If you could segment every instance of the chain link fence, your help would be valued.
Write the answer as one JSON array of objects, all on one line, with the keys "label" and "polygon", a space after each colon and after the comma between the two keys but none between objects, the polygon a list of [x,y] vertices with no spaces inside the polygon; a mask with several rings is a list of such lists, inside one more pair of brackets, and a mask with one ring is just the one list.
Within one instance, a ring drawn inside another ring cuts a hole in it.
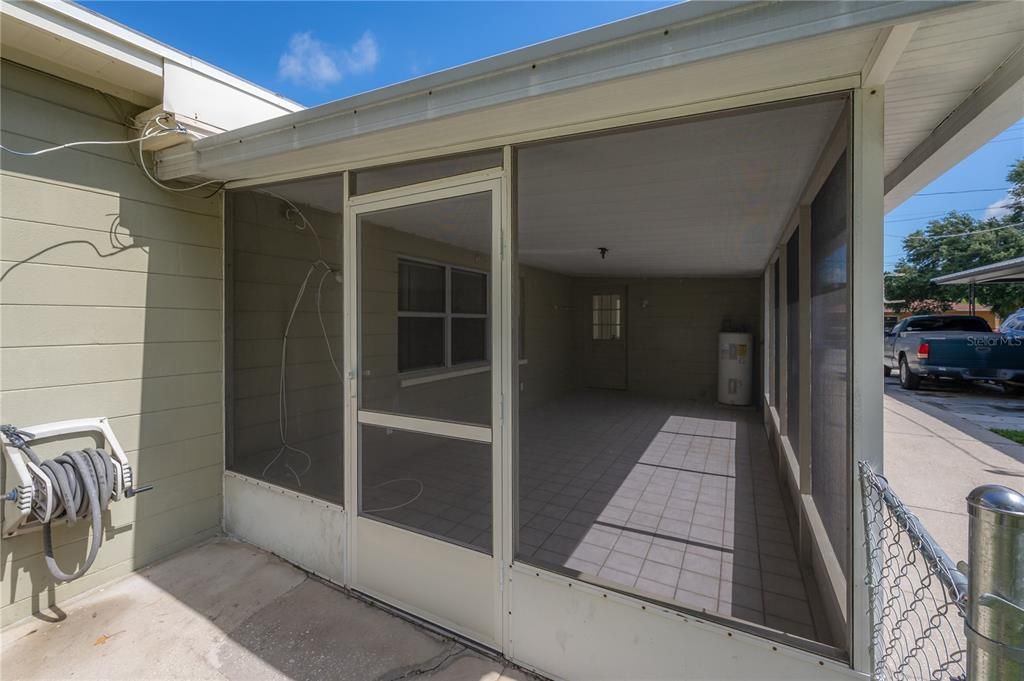
[{"label": "chain link fence", "polygon": [[871,658],[874,679],[888,681],[941,681],[966,679],[966,647],[964,624],[967,596],[967,579],[930,535],[916,516],[906,508],[883,477],[875,473],[862,461],[859,465],[862,491],[867,555],[867,583],[871,606],[872,649]]}]

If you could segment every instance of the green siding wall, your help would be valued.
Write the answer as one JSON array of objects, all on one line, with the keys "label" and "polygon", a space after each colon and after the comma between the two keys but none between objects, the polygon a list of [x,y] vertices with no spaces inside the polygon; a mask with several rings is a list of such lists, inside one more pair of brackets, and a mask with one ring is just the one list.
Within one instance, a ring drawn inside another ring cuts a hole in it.
[{"label": "green siding wall", "polygon": [[[132,158],[133,146],[91,146],[26,159],[4,153],[0,183],[0,273],[0,420],[22,426],[73,418],[107,416],[129,456],[139,482],[156,484],[154,491],[112,505],[106,523],[104,545],[91,571],[79,581],[56,586],[43,564],[40,532],[5,540],[0,551],[0,601],[4,625],[38,611],[56,610],[67,598],[118,577],[220,531],[221,518],[222,422],[221,314],[222,244],[221,198],[172,194],[149,183]],[[138,112],[130,103],[108,100],[98,92],[4,61],[2,67],[2,140],[6,146],[25,151],[77,140],[123,139],[136,134],[125,126],[121,117]],[[54,531],[57,557],[68,571],[87,555],[88,522]],[[49,456],[82,440],[70,440],[42,450]]]}]

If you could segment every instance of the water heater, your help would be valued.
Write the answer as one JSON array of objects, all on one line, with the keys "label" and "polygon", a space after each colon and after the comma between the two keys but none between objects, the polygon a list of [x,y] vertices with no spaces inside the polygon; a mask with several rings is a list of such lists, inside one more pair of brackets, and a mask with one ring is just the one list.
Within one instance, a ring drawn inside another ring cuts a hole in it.
[{"label": "water heater", "polygon": [[750,405],[752,390],[753,336],[748,333],[721,332],[718,340],[719,361],[718,402],[730,405]]}]

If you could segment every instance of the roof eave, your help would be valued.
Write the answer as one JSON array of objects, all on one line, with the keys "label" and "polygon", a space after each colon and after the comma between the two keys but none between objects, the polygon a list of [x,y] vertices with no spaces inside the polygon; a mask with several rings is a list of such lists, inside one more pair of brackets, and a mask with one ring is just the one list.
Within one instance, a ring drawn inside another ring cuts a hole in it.
[{"label": "roof eave", "polygon": [[1019,257],[934,278],[930,281],[936,284],[943,285],[979,283],[1007,283],[1024,281],[1024,257]]},{"label": "roof eave", "polygon": [[772,3],[739,1],[726,4],[693,2],[670,7],[622,21],[249,126],[197,141],[186,160],[180,151],[175,154],[173,165],[209,177],[230,177],[232,165],[305,149],[351,137],[492,107],[534,97],[784,43],[852,29],[890,25],[919,18],[930,13],[948,11],[966,2],[923,1],[917,2]]}]

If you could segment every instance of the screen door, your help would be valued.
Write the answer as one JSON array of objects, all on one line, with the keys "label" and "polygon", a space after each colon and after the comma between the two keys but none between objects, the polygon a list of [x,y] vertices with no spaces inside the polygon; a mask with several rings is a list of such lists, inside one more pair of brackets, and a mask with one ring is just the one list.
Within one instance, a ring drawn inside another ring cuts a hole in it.
[{"label": "screen door", "polygon": [[500,599],[495,554],[501,525],[494,472],[499,470],[499,443],[492,427],[496,419],[498,328],[500,250],[497,246],[500,180],[461,177],[349,199],[354,236],[356,325],[355,478],[356,515],[353,528],[352,582],[355,587],[484,642],[498,643]]}]

